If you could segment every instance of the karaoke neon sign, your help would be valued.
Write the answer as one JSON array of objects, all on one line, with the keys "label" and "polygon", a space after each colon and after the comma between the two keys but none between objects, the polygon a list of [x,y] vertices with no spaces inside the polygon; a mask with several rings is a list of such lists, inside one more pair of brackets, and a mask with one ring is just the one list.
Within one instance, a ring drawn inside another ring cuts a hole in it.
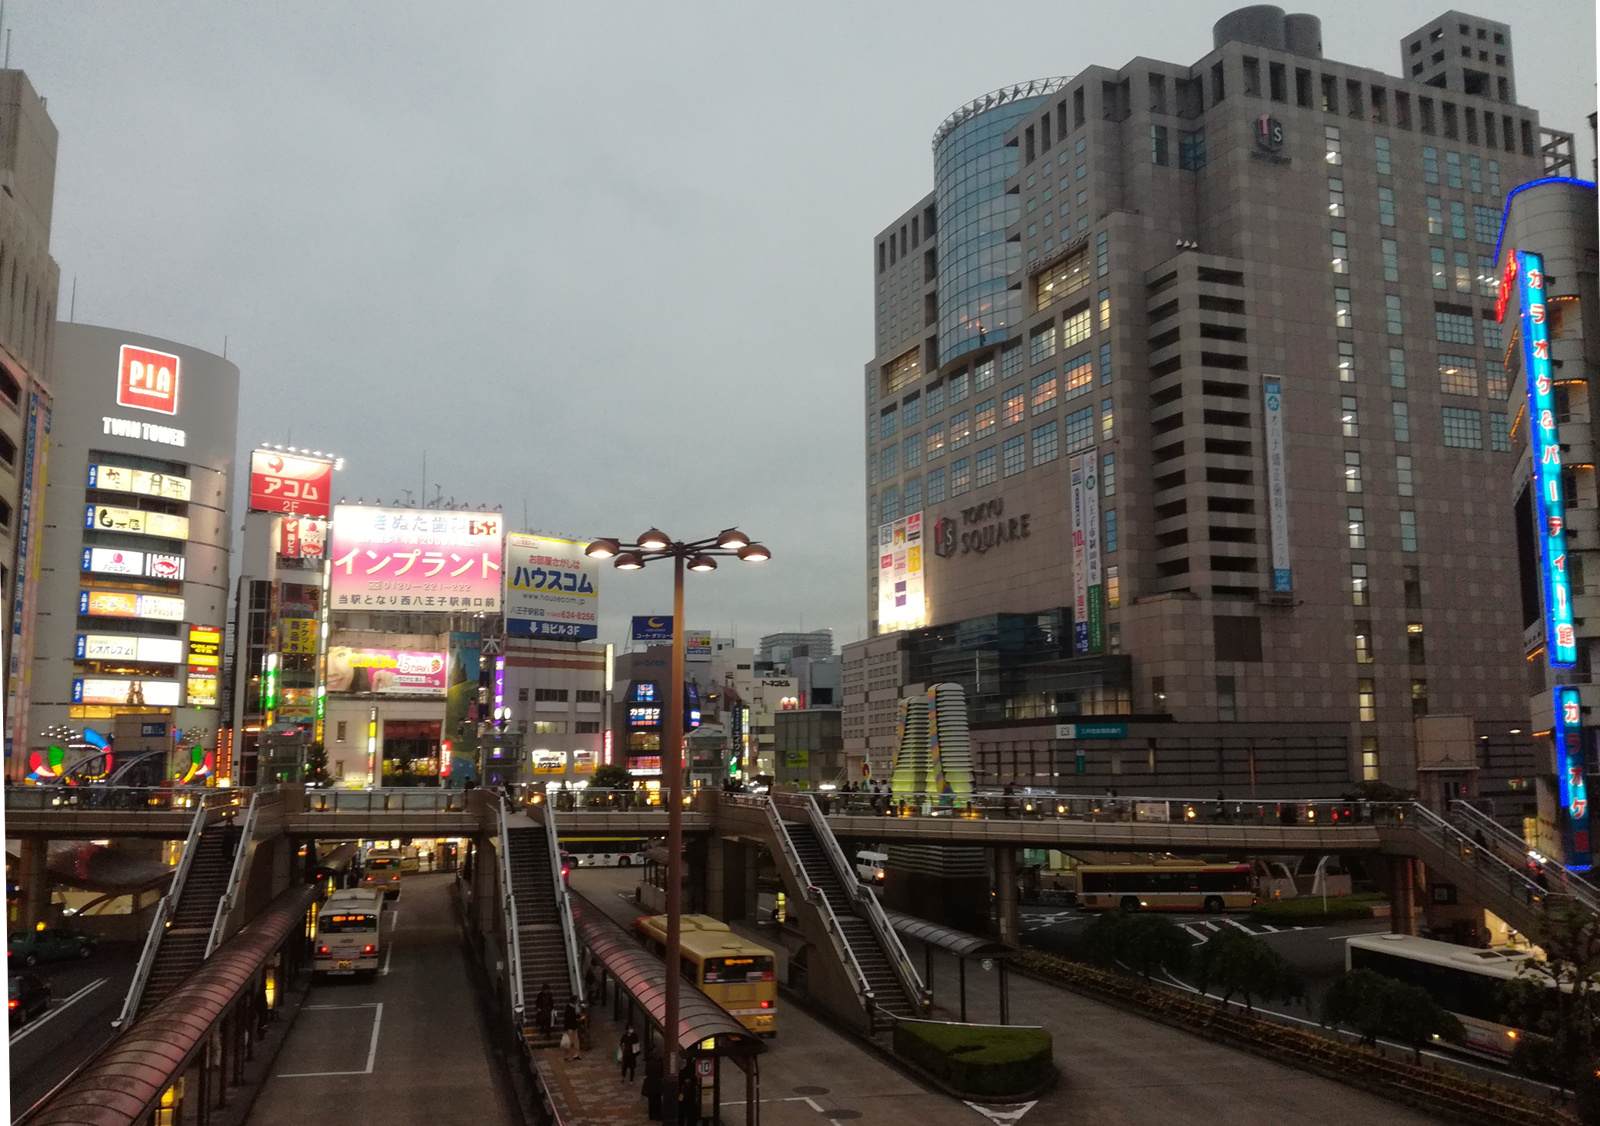
[{"label": "karaoke neon sign", "polygon": [[1581,737],[1581,709],[1578,688],[1562,686],[1554,689],[1555,716],[1552,734],[1559,780],[1560,799],[1566,815],[1565,838],[1566,867],[1586,871],[1592,863],[1590,847],[1584,759]]}]

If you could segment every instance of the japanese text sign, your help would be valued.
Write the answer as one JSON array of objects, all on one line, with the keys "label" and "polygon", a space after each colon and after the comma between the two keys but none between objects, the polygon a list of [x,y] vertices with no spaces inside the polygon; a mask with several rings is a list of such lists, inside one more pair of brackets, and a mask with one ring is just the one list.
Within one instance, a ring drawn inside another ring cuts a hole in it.
[{"label": "japanese text sign", "polygon": [[334,508],[330,550],[332,607],[338,609],[408,610],[418,612],[498,612],[501,606],[502,520],[498,513],[461,511],[378,508],[340,505]]},{"label": "japanese text sign", "polygon": [[598,563],[584,555],[582,543],[525,533],[510,533],[506,536],[504,605],[507,634],[575,640],[592,640],[598,635]]},{"label": "japanese text sign", "polygon": [[252,452],[250,479],[250,509],[327,518],[330,512],[330,498],[333,461],[284,454],[279,451],[258,449]]}]

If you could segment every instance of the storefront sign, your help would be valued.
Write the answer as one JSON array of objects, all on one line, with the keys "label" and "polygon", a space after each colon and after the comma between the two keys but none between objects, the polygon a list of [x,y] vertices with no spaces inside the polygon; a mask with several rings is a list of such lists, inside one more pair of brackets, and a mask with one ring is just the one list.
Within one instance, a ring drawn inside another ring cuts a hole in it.
[{"label": "storefront sign", "polygon": [[312,517],[286,516],[280,520],[278,553],[281,557],[295,559],[319,559],[324,557],[328,524],[326,520]]},{"label": "storefront sign", "polygon": [[186,444],[186,432],[181,429],[103,415],[103,435],[135,439],[183,448]]},{"label": "storefront sign", "polygon": [[280,619],[280,652],[287,654],[313,654],[317,652],[317,641],[318,623],[315,619],[297,618]]},{"label": "storefront sign", "polygon": [[1031,537],[1031,514],[1003,518],[1004,506],[1003,497],[960,510],[959,521],[952,517],[942,517],[934,527],[935,554],[943,558],[970,553],[983,554],[1000,544]]},{"label": "storefront sign", "polygon": [[87,484],[89,488],[132,493],[185,502],[192,500],[192,483],[189,479],[174,475],[102,464],[90,464],[87,471]]},{"label": "storefront sign", "polygon": [[183,659],[182,642],[176,638],[159,638],[122,634],[77,634],[75,646],[75,658],[79,660],[122,660],[149,663],[179,664]]},{"label": "storefront sign", "polygon": [[1592,863],[1584,765],[1585,756],[1582,744],[1580,692],[1575,687],[1559,686],[1554,689],[1555,712],[1552,733],[1563,814],[1564,865],[1578,871],[1588,870]]},{"label": "storefront sign", "polygon": [[565,752],[538,749],[531,751],[531,769],[533,774],[565,774],[567,767]]},{"label": "storefront sign", "polygon": [[184,558],[179,555],[141,552],[119,549],[85,547],[82,553],[81,570],[92,573],[126,575],[181,581],[184,575]]},{"label": "storefront sign", "polygon": [[635,641],[671,641],[673,634],[673,618],[669,616],[632,616],[631,639]]},{"label": "storefront sign", "polygon": [[182,598],[117,591],[102,591],[86,590],[80,592],[79,613],[84,615],[123,618],[135,618],[168,621],[183,621],[185,602]]},{"label": "storefront sign", "polygon": [[1127,722],[1117,721],[1101,721],[1055,725],[1055,737],[1059,740],[1112,739],[1127,739],[1128,727]]},{"label": "storefront sign", "polygon": [[189,533],[189,518],[164,513],[89,504],[85,509],[84,528],[187,540]]},{"label": "storefront sign", "polygon": [[180,360],[178,356],[132,345],[122,345],[120,350],[116,397],[117,405],[172,415],[179,412]]}]

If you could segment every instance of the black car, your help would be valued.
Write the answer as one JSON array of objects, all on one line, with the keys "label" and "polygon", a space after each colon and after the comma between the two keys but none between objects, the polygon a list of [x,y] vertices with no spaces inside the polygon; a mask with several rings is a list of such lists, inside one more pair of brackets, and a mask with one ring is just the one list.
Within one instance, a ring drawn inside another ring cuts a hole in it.
[{"label": "black car", "polygon": [[31,973],[8,974],[9,996],[8,1000],[10,1027],[15,1028],[26,1024],[48,1009],[51,994],[49,984]]}]

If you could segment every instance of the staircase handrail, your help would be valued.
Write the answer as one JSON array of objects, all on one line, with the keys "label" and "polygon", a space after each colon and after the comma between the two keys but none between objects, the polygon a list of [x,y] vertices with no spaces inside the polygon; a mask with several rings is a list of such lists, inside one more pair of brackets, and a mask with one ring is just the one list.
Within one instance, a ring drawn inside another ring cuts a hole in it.
[{"label": "staircase handrail", "polygon": [[199,837],[206,825],[210,811],[206,802],[201,800],[197,805],[177,868],[152,920],[138,966],[129,987],[121,1013],[113,1025],[119,1029],[127,1026],[135,1015],[154,963],[167,920],[174,913],[197,849]]},{"label": "staircase handrail", "polygon": [[1486,831],[1502,845],[1513,850],[1516,855],[1526,860],[1540,861],[1546,874],[1555,874],[1564,886],[1565,890],[1581,902],[1587,900],[1600,906],[1600,888],[1564,866],[1545,860],[1529,848],[1525,840],[1484,811],[1463,798],[1450,802],[1451,815],[1460,815],[1476,829]]},{"label": "staircase handrail", "polygon": [[522,1025],[525,1008],[518,914],[512,883],[506,800],[502,799],[498,804],[499,840],[502,872],[503,902],[507,935],[507,949],[510,962],[512,1016],[517,1025]]},{"label": "staircase handrail", "polygon": [[804,899],[818,908],[823,918],[824,927],[841,961],[851,973],[856,988],[871,1021],[875,1012],[881,1009],[871,985],[844,935],[836,914],[825,896],[809,876],[779,812],[776,803],[769,799],[765,803],[768,817],[776,840],[787,861],[800,879]]},{"label": "staircase handrail", "polygon": [[931,991],[925,987],[899,937],[888,920],[876,895],[863,885],[838,842],[814,796],[805,794],[804,798],[812,828],[842,885],[855,901],[859,913],[868,922],[884,951],[907,998],[917,1010],[927,1010],[932,1004]]},{"label": "staircase handrail", "polygon": [[543,820],[551,869],[557,914],[561,928],[566,956],[570,994],[578,1011],[583,1012],[586,1004],[579,964],[578,947],[567,884],[564,878],[559,840],[555,825],[554,808],[547,802],[544,806]]},{"label": "staircase handrail", "polygon": [[[1537,905],[1552,894],[1552,890],[1538,884],[1527,872],[1508,863],[1488,848],[1479,845],[1459,829],[1422,803],[1416,802],[1405,812],[1417,823],[1414,831],[1430,835],[1443,847],[1470,861],[1475,867],[1497,869],[1506,880],[1507,890],[1510,894],[1522,893],[1530,907]],[[1587,897],[1568,892],[1590,912],[1600,913],[1600,906]]]},{"label": "staircase handrail", "polygon": [[258,810],[259,793],[252,793],[247,806],[225,890],[219,902],[205,952],[205,957],[209,957],[222,942],[228,919],[234,908],[247,869],[246,864]]}]

